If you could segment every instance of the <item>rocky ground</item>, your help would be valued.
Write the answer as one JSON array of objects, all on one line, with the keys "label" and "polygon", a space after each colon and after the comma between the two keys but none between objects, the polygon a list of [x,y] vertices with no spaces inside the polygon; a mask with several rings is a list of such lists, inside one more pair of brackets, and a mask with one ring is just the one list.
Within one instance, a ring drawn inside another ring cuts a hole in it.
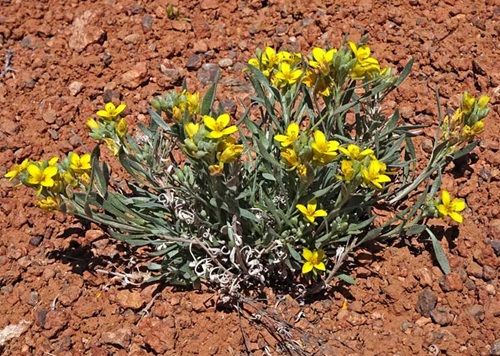
[{"label": "rocky ground", "polygon": [[[433,259],[426,241],[393,241],[389,247],[371,246],[357,254],[358,265],[351,272],[359,284],[335,289],[328,297],[302,306],[291,298],[268,297],[271,302],[260,321],[241,318],[237,312],[216,307],[216,298],[209,292],[180,291],[163,285],[135,286],[142,278],[130,251],[108,239],[101,231],[60,213],[46,215],[35,206],[33,192],[23,188],[14,189],[6,179],[0,179],[0,352],[6,355],[264,355],[285,352],[286,344],[274,338],[284,333],[270,311],[291,325],[287,353],[298,354],[302,348],[315,355],[500,355],[500,308],[498,280],[500,237],[500,143],[499,6],[497,1],[431,0],[360,1],[336,0],[285,1],[147,0],[39,1],[1,0],[0,5],[0,175],[25,158],[46,158],[81,149],[82,144],[93,147],[84,122],[107,101],[126,102],[128,124],[148,121],[146,109],[150,99],[187,81],[189,88],[205,91],[218,67],[224,73],[218,97],[230,108],[250,93],[241,71],[257,47],[271,46],[308,53],[312,46],[338,46],[346,32],[354,42],[367,32],[374,55],[384,65],[401,70],[410,57],[416,58],[412,74],[387,104],[388,108],[399,107],[403,118],[409,122],[431,124],[437,121],[436,87],[444,107],[456,107],[464,90],[476,95],[488,94],[492,108],[480,146],[445,173],[444,187],[468,202],[464,223],[459,228],[442,224],[441,242],[448,255],[453,272],[445,277]],[[181,12],[176,20],[168,19],[165,9],[171,4]],[[430,143],[431,129],[419,141],[422,155]],[[345,298],[348,302],[347,310],[341,309]]]}]

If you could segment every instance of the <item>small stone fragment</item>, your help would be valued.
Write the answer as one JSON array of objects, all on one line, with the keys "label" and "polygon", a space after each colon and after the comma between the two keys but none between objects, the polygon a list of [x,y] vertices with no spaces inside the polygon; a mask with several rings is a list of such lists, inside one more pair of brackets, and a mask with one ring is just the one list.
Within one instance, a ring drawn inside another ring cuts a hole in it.
[{"label": "small stone fragment", "polygon": [[466,272],[467,270],[468,275],[478,278],[482,278],[483,276],[483,268],[475,262],[473,260],[467,267]]},{"label": "small stone fragment", "polygon": [[36,235],[32,237],[31,237],[29,241],[30,245],[37,247],[41,242],[43,240],[43,236],[41,235]]},{"label": "small stone fragment", "polygon": [[141,20],[141,24],[142,26],[144,31],[147,32],[151,30],[153,25],[153,17],[149,15],[145,15]]},{"label": "small stone fragment", "polygon": [[204,85],[208,85],[214,83],[216,77],[218,72],[219,72],[219,68],[217,64],[212,63],[208,63],[203,65],[202,69],[198,72],[197,77],[200,82]]},{"label": "small stone fragment", "polygon": [[81,91],[83,87],[83,83],[76,81],[75,81],[71,83],[68,88],[70,93],[72,96],[76,96]]},{"label": "small stone fragment", "polygon": [[106,37],[106,32],[99,27],[94,26],[90,25],[93,21],[94,13],[89,10],[82,15],[74,19],[71,31],[71,37],[69,38],[68,45],[70,49],[80,52],[84,50],[90,44],[99,42]]},{"label": "small stone fragment", "polygon": [[126,350],[130,345],[132,336],[132,332],[130,328],[122,328],[117,330],[106,332],[103,333],[101,337],[101,342],[105,344],[117,345]]},{"label": "small stone fragment", "polygon": [[123,40],[125,44],[137,44],[139,42],[140,38],[141,37],[137,34],[129,34],[131,35],[127,35]]},{"label": "small stone fragment", "polygon": [[49,338],[51,338],[55,336],[66,327],[69,321],[69,316],[65,312],[57,310],[51,310],[46,314],[44,326],[43,326],[45,330],[44,335]]},{"label": "small stone fragment", "polygon": [[423,316],[425,317],[429,317],[430,316],[430,312],[435,308],[438,299],[435,293],[429,288],[425,288],[419,295],[416,307],[418,312]]},{"label": "small stone fragment", "polygon": [[497,276],[497,270],[494,268],[488,265],[485,265],[483,268],[483,278],[488,281],[490,280],[494,280]]},{"label": "small stone fragment", "polygon": [[28,294],[27,301],[26,301],[28,305],[33,306],[34,306],[38,303],[39,299],[39,295],[37,291],[33,291]]},{"label": "small stone fragment", "polygon": [[433,322],[442,326],[448,325],[451,324],[454,318],[453,316],[448,309],[443,307],[444,308],[437,308],[433,309],[430,313],[430,316]]},{"label": "small stone fragment", "polygon": [[203,62],[204,56],[201,54],[193,54],[188,60],[186,64],[186,68],[190,71],[192,71],[196,70],[200,68]]},{"label": "small stone fragment", "polygon": [[232,66],[233,64],[233,60],[230,58],[222,58],[218,63],[219,67],[223,68],[227,68]]},{"label": "small stone fragment", "polygon": [[490,244],[492,247],[497,257],[500,256],[500,240],[494,240],[490,242]]},{"label": "small stone fragment", "polygon": [[123,74],[121,79],[123,86],[129,89],[135,89],[144,84],[148,81],[148,71],[146,62],[140,62],[135,65],[132,69]]},{"label": "small stone fragment", "polygon": [[178,83],[181,78],[181,74],[180,73],[177,69],[173,68],[168,68],[163,64],[160,65],[160,70],[165,76],[169,82],[169,83],[174,85]]},{"label": "small stone fragment", "polygon": [[42,118],[45,123],[50,124],[51,124],[55,123],[56,119],[56,112],[53,110],[47,110],[42,114]]},{"label": "small stone fragment", "polygon": [[476,320],[476,321],[481,322],[484,320],[485,315],[485,311],[483,306],[476,304],[472,306],[471,306],[468,311]]},{"label": "small stone fragment", "polygon": [[125,309],[131,309],[135,310],[140,308],[144,305],[144,301],[141,296],[139,292],[124,290],[120,290],[117,294],[117,300],[120,306]]},{"label": "small stone fragment", "polygon": [[500,339],[497,339],[491,346],[490,351],[490,355],[495,356],[500,356]]},{"label": "small stone fragment", "polygon": [[69,286],[68,288],[64,289],[59,298],[59,300],[63,306],[67,307],[71,305],[80,297],[81,293],[81,289],[77,286]]},{"label": "small stone fragment", "polygon": [[463,285],[461,277],[458,273],[453,272],[446,275],[441,279],[439,283],[441,288],[444,292],[459,291],[463,290]]}]

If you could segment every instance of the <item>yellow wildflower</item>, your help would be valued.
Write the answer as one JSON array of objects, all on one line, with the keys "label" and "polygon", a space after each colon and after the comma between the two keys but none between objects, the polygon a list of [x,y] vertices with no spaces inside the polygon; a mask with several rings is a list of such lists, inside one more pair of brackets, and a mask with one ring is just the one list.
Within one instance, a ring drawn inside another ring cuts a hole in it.
[{"label": "yellow wildflower", "polygon": [[453,199],[452,201],[449,192],[444,189],[441,194],[441,204],[437,204],[436,207],[439,212],[441,216],[449,216],[455,221],[459,223],[463,223],[463,217],[459,213],[466,208],[466,202],[462,199]]},{"label": "yellow wildflower", "polygon": [[461,108],[464,113],[469,113],[474,107],[474,105],[476,101],[475,97],[466,92],[464,92],[461,105]]},{"label": "yellow wildflower", "polygon": [[302,254],[304,258],[302,269],[302,274],[306,274],[312,271],[316,275],[318,271],[325,271],[326,269],[324,262],[325,256],[324,251],[320,250],[312,251],[304,247]]},{"label": "yellow wildflower", "polygon": [[479,135],[484,129],[484,122],[485,121],[481,120],[477,122],[471,127],[469,125],[465,125],[462,129],[461,133],[460,134],[461,139],[465,141],[469,141],[473,140],[475,136]]},{"label": "yellow wildflower", "polygon": [[111,102],[105,104],[105,108],[106,109],[97,111],[97,115],[106,119],[115,119],[125,110],[126,106],[125,104],[121,104],[117,107]]},{"label": "yellow wildflower", "polygon": [[58,197],[53,197],[49,196],[45,198],[37,201],[36,204],[39,207],[44,210],[51,211],[58,210],[60,205],[61,205],[61,199]]},{"label": "yellow wildflower", "polygon": [[78,182],[75,177],[72,171],[65,171],[61,176],[64,182],[68,185],[75,187],[78,185]]},{"label": "yellow wildflower", "polygon": [[91,155],[87,153],[88,154],[84,154],[80,157],[77,153],[73,152],[71,152],[69,156],[70,166],[70,167],[74,172],[78,173],[82,173],[87,170],[91,170],[91,165],[90,163],[91,159]]},{"label": "yellow wildflower", "polygon": [[312,51],[313,60],[310,60],[308,64],[311,67],[317,69],[324,75],[329,74],[331,65],[333,64],[333,60],[334,56],[337,51],[336,49],[332,49],[328,51],[321,48],[315,47]]},{"label": "yellow wildflower", "polygon": [[4,176],[5,178],[9,178],[9,181],[11,181],[21,173],[24,172],[30,163],[29,159],[24,159],[22,163],[14,165],[13,169],[5,174]]},{"label": "yellow wildflower", "polygon": [[478,107],[479,111],[480,110],[486,107],[491,97],[484,95],[477,99]]},{"label": "yellow wildflower", "polygon": [[296,65],[302,61],[302,55],[299,53],[291,53],[287,51],[281,51],[277,53],[277,54],[279,62],[286,62],[290,64],[291,66],[295,66]]},{"label": "yellow wildflower", "polygon": [[339,146],[338,150],[347,156],[352,160],[356,160],[360,161],[364,159],[367,156],[374,157],[374,151],[371,149],[366,149],[362,151],[361,150],[357,145],[353,144],[348,144],[347,149]]},{"label": "yellow wildflower", "polygon": [[194,92],[196,93],[186,93],[186,101],[188,110],[191,115],[194,115],[200,112],[200,96],[199,92]]},{"label": "yellow wildflower", "polygon": [[55,182],[53,178],[58,172],[58,168],[55,166],[48,166],[42,169],[36,164],[28,164],[27,171],[29,175],[27,182],[28,183],[39,187],[37,193],[39,195],[44,186],[48,188],[54,186]]},{"label": "yellow wildflower", "polygon": [[213,176],[217,176],[221,174],[223,169],[223,164],[218,164],[220,165],[211,165],[208,167],[211,175]]},{"label": "yellow wildflower", "polygon": [[229,114],[225,113],[220,115],[215,120],[213,117],[206,115],[203,116],[204,125],[211,130],[207,135],[208,138],[218,139],[224,136],[226,136],[236,132],[238,130],[235,125],[226,127],[230,122],[230,118]]},{"label": "yellow wildflower", "polygon": [[340,175],[336,175],[336,178],[344,181],[349,182],[353,180],[355,176],[355,172],[353,168],[353,161],[349,160],[342,160],[341,163],[341,170],[342,174]]},{"label": "yellow wildflower", "polygon": [[365,45],[359,47],[354,43],[349,41],[348,44],[357,60],[356,64],[351,70],[350,74],[353,79],[362,79],[366,76],[372,78],[376,74],[380,74],[380,66],[378,62],[375,58],[370,57],[371,52],[369,47]]},{"label": "yellow wildflower", "polygon": [[281,156],[286,162],[288,164],[293,167],[292,168],[292,169],[296,168],[300,163],[299,157],[298,156],[296,152],[293,148],[286,148],[281,151]]},{"label": "yellow wildflower", "polygon": [[107,148],[112,152],[114,156],[117,156],[119,152],[119,147],[116,143],[112,138],[104,138],[103,141],[104,141]]},{"label": "yellow wildflower", "polygon": [[324,133],[317,129],[314,133],[314,140],[311,144],[311,149],[312,147],[314,157],[314,161],[318,163],[318,165],[323,165],[327,164],[335,159],[338,155],[337,150],[340,146],[339,142],[333,140],[327,141]]},{"label": "yellow wildflower", "polygon": [[314,223],[315,219],[318,217],[324,217],[328,215],[326,211],[321,209],[317,209],[317,203],[316,199],[313,199],[309,201],[308,200],[307,207],[301,204],[297,204],[296,207],[310,223]]},{"label": "yellow wildflower", "polygon": [[282,62],[280,66],[279,71],[275,73],[275,78],[279,80],[279,86],[284,86],[291,85],[297,82],[301,76],[303,72],[299,69],[293,69],[292,71],[292,68],[289,63],[285,62]]},{"label": "yellow wildflower", "polygon": [[299,134],[299,126],[298,124],[293,122],[288,126],[286,131],[286,135],[278,134],[274,136],[274,139],[279,142],[280,142],[282,147],[287,147],[293,144],[296,139],[297,141]]},{"label": "yellow wildflower", "polygon": [[98,130],[100,127],[98,123],[92,118],[91,118],[87,120],[86,123],[89,128],[93,130]]},{"label": "yellow wildflower", "polygon": [[198,123],[194,123],[190,122],[184,126],[184,129],[189,139],[193,139],[194,135],[196,135],[199,130],[200,126]]},{"label": "yellow wildflower", "polygon": [[386,165],[382,162],[376,159],[372,159],[369,164],[368,169],[364,168],[365,167],[361,168],[361,172],[363,176],[364,183],[365,185],[374,187],[377,189],[383,189],[381,183],[391,182],[390,177],[384,174],[386,169]]},{"label": "yellow wildflower", "polygon": [[225,163],[230,163],[235,161],[244,149],[244,146],[242,145],[228,144],[220,154],[218,158],[221,165]]},{"label": "yellow wildflower", "polygon": [[120,138],[124,137],[126,134],[128,129],[127,122],[125,118],[121,118],[116,125],[115,130],[117,134]]}]

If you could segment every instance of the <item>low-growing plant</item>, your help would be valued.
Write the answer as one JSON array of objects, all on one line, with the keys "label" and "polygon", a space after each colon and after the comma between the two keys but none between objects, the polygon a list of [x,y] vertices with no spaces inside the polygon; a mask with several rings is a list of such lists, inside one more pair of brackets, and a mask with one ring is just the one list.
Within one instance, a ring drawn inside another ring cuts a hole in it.
[{"label": "low-growing plant", "polygon": [[155,273],[153,279],[184,285],[210,284],[228,298],[237,297],[247,288],[259,289],[268,286],[303,296],[325,290],[336,277],[353,282],[342,268],[355,249],[369,241],[381,241],[398,236],[428,234],[444,272],[449,271],[444,252],[427,224],[428,218],[442,216],[462,223],[461,211],[467,206],[462,199],[453,199],[445,189],[439,193],[443,168],[450,162],[470,152],[477,144],[476,136],[483,130],[489,97],[474,98],[465,92],[460,106],[451,117],[436,118],[437,129],[431,154],[428,160],[417,155],[413,139],[425,125],[411,125],[400,118],[397,110],[387,113],[382,106],[384,99],[397,88],[410,72],[412,59],[398,75],[390,68],[381,68],[363,40],[360,44],[345,42],[337,49],[314,48],[309,55],[265,48],[249,60],[246,73],[255,93],[240,116],[232,118],[216,100],[217,80],[202,97],[184,87],[182,91],[172,91],[152,100],[149,126],[137,123],[139,130],[132,136],[122,113],[126,106],[109,103],[86,123],[91,131],[90,136],[103,143],[115,155],[131,177],[120,182],[110,179],[110,166],[100,160],[100,146],[82,156],[72,152],[59,163],[57,157],[46,161],[25,160],[5,175],[35,189],[40,199],[36,204],[46,210],[59,209],[105,227],[112,237],[134,246],[151,246],[149,269]]}]

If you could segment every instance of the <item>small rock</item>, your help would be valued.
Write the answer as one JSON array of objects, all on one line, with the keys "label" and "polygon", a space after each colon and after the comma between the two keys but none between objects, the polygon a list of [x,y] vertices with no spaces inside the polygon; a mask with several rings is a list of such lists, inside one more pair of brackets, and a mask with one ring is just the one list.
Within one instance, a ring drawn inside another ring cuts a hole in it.
[{"label": "small rock", "polygon": [[470,290],[475,290],[476,286],[474,282],[475,281],[471,281],[473,280],[469,278],[465,281],[464,286],[468,289],[466,290],[472,291]]},{"label": "small rock", "polygon": [[345,320],[349,317],[349,311],[344,309],[340,309],[337,314],[336,317],[336,319],[340,321]]},{"label": "small rock", "polygon": [[55,123],[56,119],[56,112],[53,110],[46,110],[42,115],[42,120],[48,124],[52,124]]},{"label": "small rock", "polygon": [[130,345],[132,336],[132,332],[130,328],[122,328],[117,330],[106,332],[103,333],[101,337],[101,342],[105,344],[117,345],[126,350]]},{"label": "small rock", "polygon": [[180,304],[180,300],[179,298],[174,296],[174,298],[173,296],[170,300],[170,304],[173,306],[175,306]]},{"label": "small rock", "polygon": [[500,240],[494,240],[490,242],[490,244],[492,247],[497,257],[500,256]]},{"label": "small rock", "polygon": [[41,235],[36,235],[32,237],[31,237],[29,241],[30,245],[35,246],[35,247],[39,246],[42,240],[43,240],[43,236]]},{"label": "small rock", "polygon": [[201,54],[193,54],[188,60],[186,64],[186,68],[191,71],[198,70],[201,66],[203,62],[204,56]]},{"label": "small rock", "polygon": [[484,288],[485,288],[486,292],[490,295],[494,295],[496,294],[496,290],[494,285],[490,284],[486,284]]},{"label": "small rock", "polygon": [[116,297],[119,304],[122,308],[127,309],[131,309],[135,310],[140,308],[144,305],[144,301],[141,296],[139,292],[124,290],[119,290]]},{"label": "small rock", "polygon": [[454,318],[450,311],[446,308],[444,307],[442,308],[436,308],[430,312],[430,315],[433,322],[442,326],[445,326],[451,324]]},{"label": "small rock", "polygon": [[483,266],[483,276],[484,280],[488,280],[487,281],[496,279],[497,274],[497,270],[494,268],[488,265],[484,265],[486,266]]},{"label": "small rock", "polygon": [[38,292],[34,291],[33,291],[28,294],[28,295],[26,303],[31,306],[35,306],[38,302],[39,300],[39,296]]},{"label": "small rock", "polygon": [[149,15],[145,15],[141,20],[141,24],[142,26],[144,31],[147,32],[151,30],[153,25],[153,17]]},{"label": "small rock", "polygon": [[415,321],[415,326],[420,327],[422,327],[432,322],[432,319],[428,317],[421,317]]},{"label": "small rock", "polygon": [[59,346],[59,350],[64,351],[70,351],[72,348],[72,341],[70,336],[68,335],[63,335],[60,339]]},{"label": "small rock", "polygon": [[55,336],[67,326],[69,321],[69,316],[65,312],[56,310],[50,310],[46,315],[46,319],[44,325],[45,330],[44,334],[47,338],[51,338]]},{"label": "small rock", "polygon": [[425,317],[429,317],[430,316],[430,312],[434,309],[437,303],[437,297],[435,293],[429,288],[425,288],[419,295],[416,307],[417,310],[421,315]]},{"label": "small rock", "polygon": [[429,154],[432,153],[433,149],[433,144],[431,140],[429,139],[424,139],[422,143],[422,149],[424,152]]},{"label": "small rock", "polygon": [[83,87],[83,83],[77,81],[73,81],[68,87],[69,91],[72,96],[76,96],[82,89]]},{"label": "small rock", "polygon": [[209,63],[203,65],[202,69],[198,72],[197,77],[200,82],[204,85],[208,85],[214,83],[216,77],[218,72],[219,72],[219,68],[217,64]]},{"label": "small rock", "polygon": [[69,286],[68,288],[64,289],[62,293],[60,295],[59,300],[63,306],[67,307],[71,305],[80,297],[81,293],[81,289],[77,286]]},{"label": "small rock", "polygon": [[160,65],[160,70],[165,76],[169,82],[169,83],[174,85],[178,83],[179,82],[181,78],[181,74],[180,73],[177,69],[173,68],[168,68],[163,64]]},{"label": "small rock", "polygon": [[2,119],[0,123],[0,132],[6,133],[9,134],[16,134],[19,130],[19,124],[14,121],[4,117],[2,117]]},{"label": "small rock", "polygon": [[467,270],[468,275],[478,278],[482,278],[483,276],[483,268],[475,262],[473,260],[467,267],[466,272]]},{"label": "small rock", "polygon": [[446,275],[441,279],[439,283],[441,288],[444,292],[456,291],[460,291],[463,289],[463,285],[461,277],[458,273],[453,272]]},{"label": "small rock", "polygon": [[208,50],[208,46],[206,42],[202,40],[200,41],[198,41],[193,44],[193,49],[195,53],[206,53]]},{"label": "small rock", "polygon": [[47,310],[41,310],[36,313],[36,324],[41,327],[43,328],[46,322],[46,317],[49,311]]},{"label": "small rock", "polygon": [[104,103],[108,103],[113,101],[113,98],[115,98],[119,101],[121,100],[121,96],[117,91],[109,89],[105,89],[103,95],[103,99]]},{"label": "small rock", "polygon": [[127,35],[123,40],[125,44],[137,44],[139,42],[140,38],[141,37],[137,34],[129,34],[131,35]]},{"label": "small rock", "polygon": [[121,79],[123,86],[129,89],[135,89],[144,84],[148,81],[148,71],[146,62],[141,62],[136,64],[133,68],[122,75]]},{"label": "small rock", "polygon": [[476,304],[472,306],[471,306],[468,311],[476,320],[476,321],[481,322],[484,320],[485,315],[485,311],[483,306]]},{"label": "small rock", "polygon": [[223,68],[227,68],[232,66],[233,64],[233,60],[230,58],[222,58],[218,63],[219,67]]},{"label": "small rock", "polygon": [[403,331],[406,335],[407,334],[411,333],[411,329],[412,329],[414,325],[415,324],[410,321],[405,321],[401,324],[400,328],[402,332]]},{"label": "small rock", "polygon": [[200,4],[200,7],[202,11],[205,10],[212,10],[219,9],[220,3],[218,0],[202,0]]},{"label": "small rock", "polygon": [[500,339],[497,339],[491,346],[490,351],[490,355],[495,356],[500,356]]},{"label": "small rock", "polygon": [[69,48],[75,51],[80,52],[84,50],[87,46],[91,44],[100,42],[106,38],[106,32],[99,27],[90,25],[93,22],[94,14],[92,11],[88,10],[82,16],[75,18],[72,25],[71,34],[68,43]]}]

